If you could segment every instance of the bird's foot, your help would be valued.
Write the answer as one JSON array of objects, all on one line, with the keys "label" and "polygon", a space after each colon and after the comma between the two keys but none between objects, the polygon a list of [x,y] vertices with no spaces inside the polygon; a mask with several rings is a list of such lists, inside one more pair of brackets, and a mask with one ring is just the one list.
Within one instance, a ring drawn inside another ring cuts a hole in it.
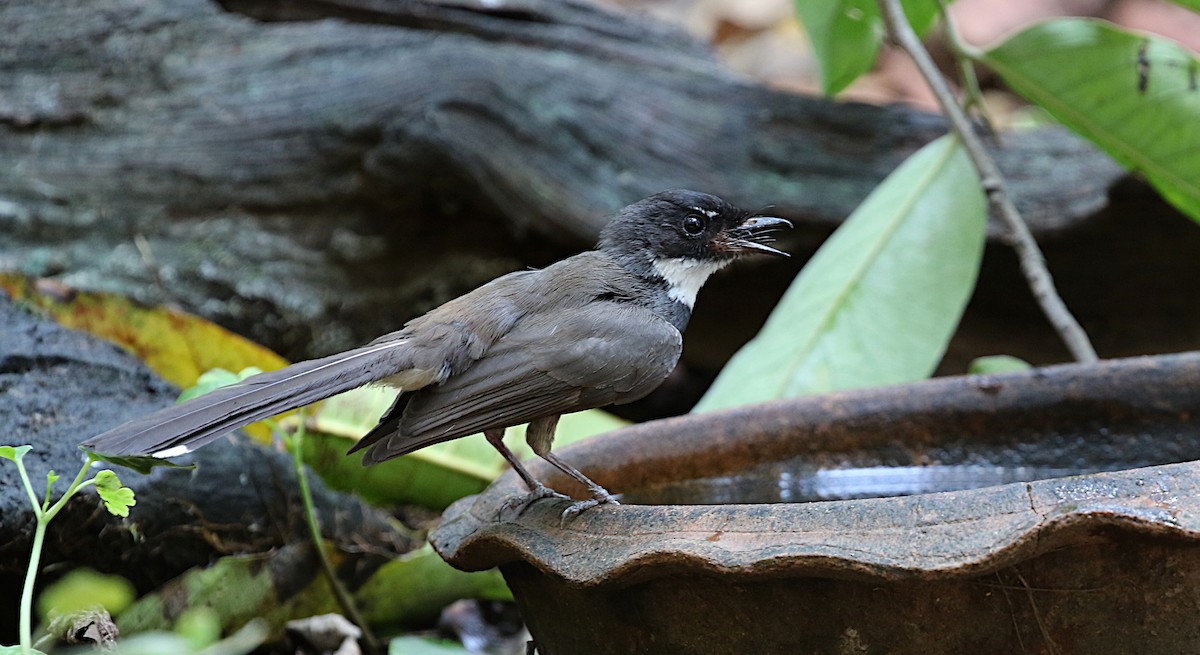
[{"label": "bird's foot", "polygon": [[620,505],[615,496],[611,494],[604,488],[598,486],[591,489],[592,493],[592,497],[587,500],[575,502],[562,513],[560,521],[560,526],[564,525],[571,520],[583,512],[594,507],[605,504]]},{"label": "bird's foot", "polygon": [[554,498],[568,500],[573,500],[570,496],[558,492],[538,482],[531,490],[527,497],[529,503],[545,498]]},{"label": "bird's foot", "polygon": [[570,496],[557,492],[541,483],[536,483],[530,490],[528,494],[511,498],[506,502],[502,508],[502,512],[515,512],[515,516],[520,516],[535,502],[544,498],[553,498],[567,500],[573,500]]}]

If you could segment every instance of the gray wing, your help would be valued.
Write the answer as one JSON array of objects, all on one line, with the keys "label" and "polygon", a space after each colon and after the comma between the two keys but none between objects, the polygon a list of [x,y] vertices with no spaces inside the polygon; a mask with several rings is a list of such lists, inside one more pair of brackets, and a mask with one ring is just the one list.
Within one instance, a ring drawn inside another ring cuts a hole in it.
[{"label": "gray wing", "polygon": [[526,423],[536,418],[636,400],[655,390],[673,369],[682,351],[682,336],[676,328],[647,309],[624,303],[594,302],[585,306],[528,317],[492,346],[485,357],[442,384],[428,387],[412,395],[394,434],[374,446],[367,459],[381,461],[436,443],[490,429]]}]

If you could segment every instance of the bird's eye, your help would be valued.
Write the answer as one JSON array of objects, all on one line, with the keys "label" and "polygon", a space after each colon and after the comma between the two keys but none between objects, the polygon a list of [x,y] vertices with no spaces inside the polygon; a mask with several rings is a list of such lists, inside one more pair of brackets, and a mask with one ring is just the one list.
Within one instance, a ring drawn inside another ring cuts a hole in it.
[{"label": "bird's eye", "polygon": [[683,219],[682,226],[684,232],[690,236],[697,236],[704,232],[704,221],[699,217],[694,215],[690,215]]}]

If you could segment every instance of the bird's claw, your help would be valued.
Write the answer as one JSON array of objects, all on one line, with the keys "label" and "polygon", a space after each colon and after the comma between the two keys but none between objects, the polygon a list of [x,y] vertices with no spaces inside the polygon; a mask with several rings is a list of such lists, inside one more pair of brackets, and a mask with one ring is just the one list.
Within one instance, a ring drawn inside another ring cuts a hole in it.
[{"label": "bird's claw", "polygon": [[569,496],[556,491],[540,483],[531,490],[528,496],[528,502],[530,503],[543,498],[553,498],[567,500],[574,500]]},{"label": "bird's claw", "polygon": [[[537,501],[546,498],[574,501],[571,497],[555,491],[540,483],[530,489],[529,493],[524,495],[510,498],[502,507],[499,515],[513,511],[518,517]],[[570,520],[587,510],[597,506],[607,504],[616,505],[620,504],[616,497],[601,487],[592,488],[592,497],[586,500],[573,502],[561,515],[560,526],[564,525]]]},{"label": "bird's claw", "polygon": [[516,516],[520,516],[535,502],[544,498],[552,498],[566,500],[573,500],[570,496],[557,492],[542,484],[538,483],[536,486],[532,487],[529,493],[521,496],[512,497],[506,502],[502,508],[503,512],[515,512]]},{"label": "bird's claw", "polygon": [[560,527],[583,512],[594,507],[605,504],[620,505],[617,499],[605,489],[601,488],[596,488],[592,490],[593,494],[591,498],[586,500],[576,502],[563,511],[560,521]]}]

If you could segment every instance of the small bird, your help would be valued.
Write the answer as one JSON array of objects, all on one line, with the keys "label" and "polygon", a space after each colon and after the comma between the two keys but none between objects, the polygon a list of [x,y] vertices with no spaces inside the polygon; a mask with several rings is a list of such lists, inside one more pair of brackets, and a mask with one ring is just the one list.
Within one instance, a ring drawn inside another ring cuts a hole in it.
[{"label": "small bird", "polygon": [[741,256],[753,253],[787,256],[768,244],[773,230],[792,225],[782,218],[754,215],[709,194],[672,189],[620,209],[601,232],[598,247],[539,269],[506,274],[417,318],[362,347],[249,377],[241,382],[127,422],[86,441],[84,447],[103,454],[171,457],[187,453],[234,429],[367,384],[385,384],[400,391],[377,425],[349,451],[366,450],[364,464],[376,464],[436,443],[482,432],[530,488],[529,502],[542,497],[565,497],[536,480],[502,441],[506,427],[528,423],[526,438],[534,453],[588,488],[592,498],[574,504],[563,513],[563,520],[593,506],[617,502],[608,491],[550,451],[560,414],[638,400],[657,388],[673,370],[682,352],[682,333],[690,317],[698,291],[709,276]]}]

